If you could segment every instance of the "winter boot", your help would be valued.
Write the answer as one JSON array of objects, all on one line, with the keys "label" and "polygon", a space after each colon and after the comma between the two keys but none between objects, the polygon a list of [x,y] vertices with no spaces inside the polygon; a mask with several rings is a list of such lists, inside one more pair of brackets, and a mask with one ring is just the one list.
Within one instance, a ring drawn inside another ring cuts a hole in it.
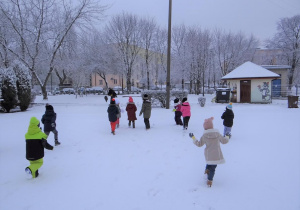
[{"label": "winter boot", "polygon": [[115,135],[115,131],[110,132],[114,135]]},{"label": "winter boot", "polygon": [[55,146],[61,145],[59,144],[61,143],[57,140],[55,140]]},{"label": "winter boot", "polygon": [[131,121],[129,121],[128,126],[131,127]]},{"label": "winter boot", "polygon": [[135,121],[133,121],[133,128],[135,128]]},{"label": "winter boot", "polygon": [[212,186],[212,181],[211,180],[207,180],[207,186],[210,187]]}]

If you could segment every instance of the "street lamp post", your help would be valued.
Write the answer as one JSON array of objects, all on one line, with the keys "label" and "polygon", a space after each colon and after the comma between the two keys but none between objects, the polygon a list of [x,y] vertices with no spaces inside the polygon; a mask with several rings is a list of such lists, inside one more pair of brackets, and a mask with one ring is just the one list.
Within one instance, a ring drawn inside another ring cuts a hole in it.
[{"label": "street lamp post", "polygon": [[170,105],[170,74],[171,56],[171,27],[172,9],[172,0],[169,0],[169,8],[168,25],[168,41],[167,58],[167,76],[166,81],[167,79],[166,89],[167,93],[166,102],[166,109],[169,109]]}]

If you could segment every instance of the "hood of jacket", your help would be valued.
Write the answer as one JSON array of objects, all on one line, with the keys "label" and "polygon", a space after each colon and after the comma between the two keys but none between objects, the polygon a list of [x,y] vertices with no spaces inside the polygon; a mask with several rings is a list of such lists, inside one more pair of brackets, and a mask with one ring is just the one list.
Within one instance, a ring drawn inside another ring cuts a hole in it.
[{"label": "hood of jacket", "polygon": [[39,126],[40,122],[39,121],[36,117],[32,117],[30,120],[28,130],[26,134],[25,133],[25,138],[28,139],[43,139],[41,138],[47,139],[47,135],[41,131],[40,127]]},{"label": "hood of jacket", "polygon": [[204,130],[203,136],[208,139],[214,139],[218,137],[219,135],[219,131],[216,129],[206,129],[208,130]]},{"label": "hood of jacket", "polygon": [[185,101],[187,102],[183,102],[182,105],[183,106],[190,106],[189,102]]}]

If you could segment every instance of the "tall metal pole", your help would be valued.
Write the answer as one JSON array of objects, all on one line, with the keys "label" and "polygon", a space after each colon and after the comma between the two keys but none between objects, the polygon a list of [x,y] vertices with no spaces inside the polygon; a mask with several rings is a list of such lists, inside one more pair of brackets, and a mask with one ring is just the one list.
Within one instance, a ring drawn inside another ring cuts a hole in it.
[{"label": "tall metal pole", "polygon": [[166,81],[167,79],[166,89],[167,93],[166,102],[166,109],[169,109],[170,107],[170,74],[171,56],[171,27],[172,9],[172,0],[169,0],[169,9],[168,26],[168,41],[167,58],[167,76]]}]

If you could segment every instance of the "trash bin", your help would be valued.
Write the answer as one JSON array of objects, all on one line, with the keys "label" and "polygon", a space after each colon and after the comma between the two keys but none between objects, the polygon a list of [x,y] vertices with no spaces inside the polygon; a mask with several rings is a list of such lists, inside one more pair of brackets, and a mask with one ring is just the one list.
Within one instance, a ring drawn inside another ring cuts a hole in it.
[{"label": "trash bin", "polygon": [[298,108],[298,97],[300,96],[288,96],[288,108]]},{"label": "trash bin", "polygon": [[216,102],[218,103],[223,102],[228,103],[230,98],[230,88],[217,88],[216,93]]}]

